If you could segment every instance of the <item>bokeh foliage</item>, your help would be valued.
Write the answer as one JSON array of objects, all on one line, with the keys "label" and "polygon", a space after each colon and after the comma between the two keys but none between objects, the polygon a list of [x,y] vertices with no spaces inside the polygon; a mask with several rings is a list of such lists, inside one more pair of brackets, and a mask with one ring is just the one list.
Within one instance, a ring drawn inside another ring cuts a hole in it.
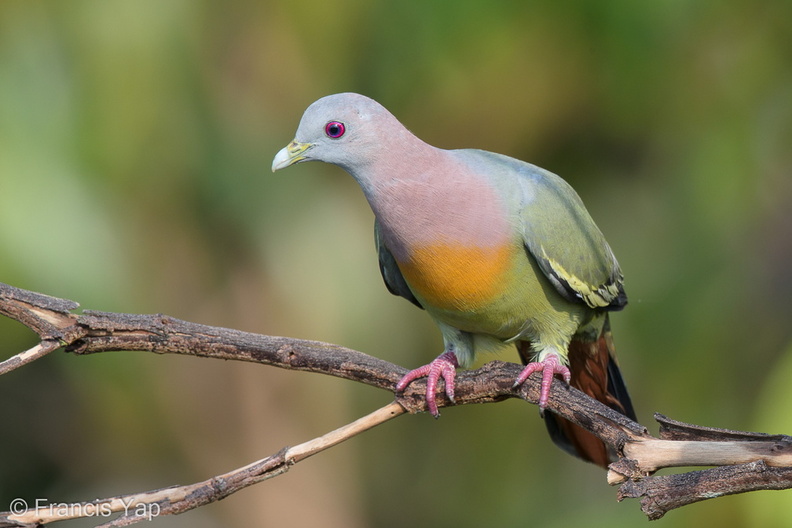
[{"label": "bokeh foliage", "polygon": [[[531,161],[562,175],[576,187],[610,241],[625,271],[631,305],[612,320],[624,373],[642,422],[649,424],[653,410],[704,425],[792,433],[788,398],[792,352],[792,2],[766,0],[629,2],[621,0],[403,2],[399,1],[39,1],[3,0],[0,8],[0,281],[80,301],[85,308],[133,312],[164,312],[179,318],[255,331],[337,342],[414,367],[439,353],[440,336],[424,314],[386,292],[378,275],[371,237],[372,217],[356,185],[337,168],[312,163],[271,175],[271,156],[291,139],[303,109],[316,98],[338,91],[360,91],[382,102],[420,137],[440,147],[482,147]],[[59,353],[0,379],[0,510],[16,497],[54,501],[85,499],[204,479],[334,428],[387,401],[388,396],[341,380],[203,360],[120,353],[78,358]],[[631,526],[644,521],[635,504],[617,504],[600,471],[571,459],[549,444],[534,408],[511,402],[445,411],[437,423],[425,415],[400,419],[296,467],[290,474],[184,516],[158,520],[158,526],[519,526]],[[667,516],[673,526],[789,525],[789,491],[714,500]],[[34,344],[34,338],[17,324],[0,320],[3,359]]]}]

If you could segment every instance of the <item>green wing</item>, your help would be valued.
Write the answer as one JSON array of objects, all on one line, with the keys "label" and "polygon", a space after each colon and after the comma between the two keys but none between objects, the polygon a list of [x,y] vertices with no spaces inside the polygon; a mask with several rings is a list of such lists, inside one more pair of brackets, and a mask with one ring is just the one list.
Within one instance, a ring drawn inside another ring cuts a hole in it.
[{"label": "green wing", "polygon": [[379,222],[375,220],[375,242],[378,254],[379,264],[380,271],[386,286],[392,294],[403,297],[411,302],[420,308],[423,308],[419,302],[415,297],[406,282],[392,254],[383,242]]},{"label": "green wing", "polygon": [[623,276],[611,249],[574,189],[558,176],[533,165],[513,160],[519,164],[518,170],[521,194],[520,215],[522,222],[524,244],[546,276],[561,295],[568,299],[584,303],[594,309],[620,310],[628,303],[623,286]]},{"label": "green wing", "polygon": [[472,169],[488,175],[516,215],[515,222],[520,225],[523,242],[529,254],[533,257],[548,280],[563,297],[571,301],[584,303],[593,309],[619,310],[628,303],[623,287],[623,277],[618,264],[609,246],[575,191],[560,177],[539,167],[510,157],[481,150],[463,149],[455,151]]}]

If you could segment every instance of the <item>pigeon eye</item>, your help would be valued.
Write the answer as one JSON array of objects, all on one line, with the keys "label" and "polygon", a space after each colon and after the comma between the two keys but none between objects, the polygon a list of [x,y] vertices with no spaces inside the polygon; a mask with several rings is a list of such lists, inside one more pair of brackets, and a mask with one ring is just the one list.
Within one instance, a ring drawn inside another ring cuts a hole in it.
[{"label": "pigeon eye", "polygon": [[345,126],[343,123],[336,121],[332,121],[327,123],[325,127],[325,132],[328,137],[335,139],[339,138],[344,135],[345,131]]}]

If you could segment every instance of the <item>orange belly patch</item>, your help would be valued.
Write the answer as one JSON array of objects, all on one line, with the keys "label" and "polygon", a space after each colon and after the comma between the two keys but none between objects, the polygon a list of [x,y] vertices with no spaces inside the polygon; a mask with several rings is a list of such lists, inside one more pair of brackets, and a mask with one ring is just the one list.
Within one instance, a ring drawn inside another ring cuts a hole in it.
[{"label": "orange belly patch", "polygon": [[412,251],[408,261],[398,263],[403,275],[415,293],[437,308],[452,310],[469,311],[480,307],[493,301],[506,287],[506,275],[513,249],[508,245],[492,248],[469,247],[446,244],[436,244],[418,248]]}]

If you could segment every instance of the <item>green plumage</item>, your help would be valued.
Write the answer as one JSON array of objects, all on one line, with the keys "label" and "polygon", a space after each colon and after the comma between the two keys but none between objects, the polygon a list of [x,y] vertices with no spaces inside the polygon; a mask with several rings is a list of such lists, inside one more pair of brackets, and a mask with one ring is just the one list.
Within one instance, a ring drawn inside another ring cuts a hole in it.
[{"label": "green plumage", "polygon": [[[381,273],[389,291],[426,310],[441,330],[446,350],[434,361],[407,374],[396,387],[401,391],[413,380],[427,376],[427,408],[438,416],[436,397],[438,378],[444,377],[446,394],[453,400],[455,367],[470,365],[479,350],[490,348],[493,343],[515,343],[527,365],[515,383],[522,383],[534,372],[543,372],[539,407],[545,407],[553,377],[556,373],[617,410],[633,412],[612,354],[607,312],[623,308],[627,303],[621,270],[610,248],[575,191],[561,178],[532,164],[478,149],[444,150],[430,146],[413,135],[377,102],[356,94],[338,94],[318,100],[305,111],[294,141],[275,156],[273,171],[301,161],[317,160],[335,164],[349,172],[359,183],[376,217],[375,236]],[[602,465],[608,460],[601,442],[555,421],[551,433],[555,441]],[[577,372],[570,374],[570,363]]]}]

